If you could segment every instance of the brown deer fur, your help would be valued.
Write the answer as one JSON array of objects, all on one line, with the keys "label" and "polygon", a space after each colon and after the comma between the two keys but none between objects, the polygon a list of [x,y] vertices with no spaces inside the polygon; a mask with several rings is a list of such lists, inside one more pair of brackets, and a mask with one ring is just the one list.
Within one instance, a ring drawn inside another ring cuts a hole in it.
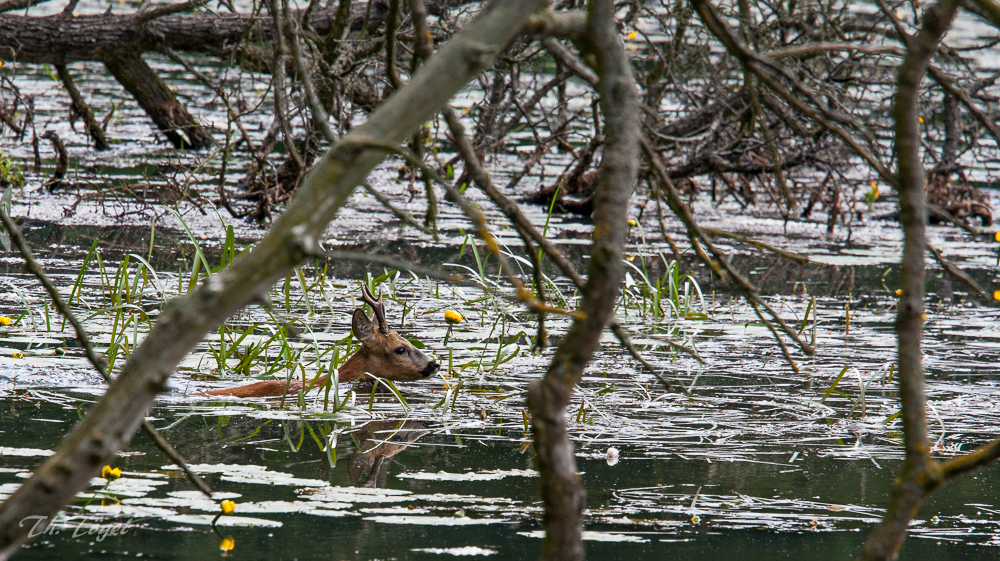
[{"label": "brown deer fur", "polygon": [[[395,332],[390,330],[386,322],[381,294],[377,300],[363,287],[363,299],[372,307],[374,323],[359,307],[353,311],[352,326],[355,336],[362,344],[361,348],[339,368],[339,382],[352,382],[368,373],[378,377],[394,381],[411,381],[424,379],[436,373],[440,367],[439,363],[423,353]],[[214,390],[197,395],[227,395],[241,398],[277,396],[286,394],[295,395],[300,389],[323,387],[329,375],[323,375],[304,385],[301,381],[286,382],[279,380],[263,381],[233,388]]]}]

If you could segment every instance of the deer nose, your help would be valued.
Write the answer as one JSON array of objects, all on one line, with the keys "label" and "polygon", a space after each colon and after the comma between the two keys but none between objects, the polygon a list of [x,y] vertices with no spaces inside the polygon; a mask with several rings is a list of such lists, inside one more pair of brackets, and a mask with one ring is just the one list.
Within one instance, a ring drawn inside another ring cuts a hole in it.
[{"label": "deer nose", "polygon": [[423,370],[421,373],[424,378],[429,377],[434,374],[438,372],[440,368],[440,364],[436,361],[431,361]]}]

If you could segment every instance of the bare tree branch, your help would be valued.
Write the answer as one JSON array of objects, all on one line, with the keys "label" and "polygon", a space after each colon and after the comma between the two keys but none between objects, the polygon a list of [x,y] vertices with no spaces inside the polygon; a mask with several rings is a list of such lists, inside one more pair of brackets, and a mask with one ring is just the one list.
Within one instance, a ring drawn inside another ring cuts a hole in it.
[{"label": "bare tree branch", "polygon": [[584,316],[575,320],[557,350],[544,379],[532,382],[529,389],[529,401],[544,507],[543,523],[546,533],[542,559],[577,560],[584,557],[581,535],[584,493],[576,468],[573,447],[566,432],[566,409],[572,392],[597,346],[598,339],[611,317],[624,275],[622,259],[627,232],[626,211],[637,177],[639,149],[639,98],[623,44],[616,31],[613,0],[592,0],[589,4],[589,34],[583,41],[593,53],[600,76],[598,91],[606,125],[605,147],[595,195],[593,244],[580,308]]},{"label": "bare tree branch", "polygon": [[888,560],[895,559],[905,537],[909,523],[928,492],[943,482],[940,465],[931,458],[927,424],[921,345],[924,321],[925,273],[924,253],[926,246],[925,174],[921,160],[920,127],[918,120],[920,84],[926,74],[930,59],[955,16],[962,0],[942,0],[924,12],[922,26],[918,34],[908,42],[907,53],[897,72],[897,88],[892,112],[895,125],[894,149],[897,169],[900,212],[899,219],[905,236],[900,283],[902,293],[897,308],[896,328],[898,339],[898,374],[905,454],[902,471],[894,485],[889,507],[882,521],[868,537],[859,556],[861,561]]}]

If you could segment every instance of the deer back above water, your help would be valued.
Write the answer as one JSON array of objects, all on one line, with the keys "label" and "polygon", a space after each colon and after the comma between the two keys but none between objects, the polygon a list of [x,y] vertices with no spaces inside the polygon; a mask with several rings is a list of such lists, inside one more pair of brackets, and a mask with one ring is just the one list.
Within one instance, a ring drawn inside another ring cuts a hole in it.
[{"label": "deer back above water", "polygon": [[[373,309],[373,316],[370,320],[361,308],[355,308],[352,319],[352,328],[356,338],[361,342],[361,348],[338,369],[340,382],[352,382],[368,373],[378,377],[394,381],[413,381],[427,378],[440,370],[440,364],[425,354],[388,327],[381,295],[377,299],[372,296],[367,287],[363,287],[363,299]],[[232,388],[208,391],[197,395],[228,395],[238,397],[264,397],[288,394],[294,395],[304,387],[301,381],[286,382],[279,380],[269,380]],[[323,386],[328,376],[324,375],[305,386],[316,388]]]}]

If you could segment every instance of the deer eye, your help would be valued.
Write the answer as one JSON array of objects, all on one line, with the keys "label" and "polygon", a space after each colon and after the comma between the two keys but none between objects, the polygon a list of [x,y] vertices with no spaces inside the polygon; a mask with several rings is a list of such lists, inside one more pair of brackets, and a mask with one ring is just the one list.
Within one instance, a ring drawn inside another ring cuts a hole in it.
[{"label": "deer eye", "polygon": [[395,353],[400,356],[406,354],[407,350],[406,348],[401,346],[396,349],[395,348]]}]

